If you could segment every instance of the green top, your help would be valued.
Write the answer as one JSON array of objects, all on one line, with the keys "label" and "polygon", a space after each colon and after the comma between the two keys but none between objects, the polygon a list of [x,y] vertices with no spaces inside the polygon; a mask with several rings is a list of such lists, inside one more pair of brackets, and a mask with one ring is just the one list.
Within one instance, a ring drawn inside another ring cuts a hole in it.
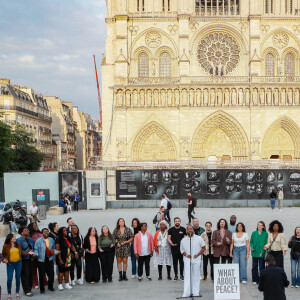
[{"label": "green top", "polygon": [[263,248],[268,242],[268,234],[266,231],[262,231],[260,235],[258,231],[259,230],[257,230],[252,233],[250,241],[250,248],[255,250],[252,251],[251,249],[252,257],[259,258],[264,258],[265,254],[265,250]]},{"label": "green top", "polygon": [[112,243],[115,247],[115,240],[112,238],[111,240],[108,236],[104,236],[104,237],[103,241],[99,236],[99,246],[102,248],[106,247],[110,247]]}]

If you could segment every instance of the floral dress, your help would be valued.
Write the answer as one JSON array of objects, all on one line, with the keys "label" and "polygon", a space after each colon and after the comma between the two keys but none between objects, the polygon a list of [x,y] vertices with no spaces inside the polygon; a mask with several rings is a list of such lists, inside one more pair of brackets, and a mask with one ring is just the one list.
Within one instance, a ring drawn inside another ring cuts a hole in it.
[{"label": "floral dress", "polygon": [[123,236],[122,233],[121,235],[120,229],[115,229],[113,233],[114,239],[118,242],[116,243],[115,252],[117,257],[127,257],[131,256],[131,254],[130,243],[123,245],[119,247],[118,248],[117,243],[120,243],[128,241],[129,239],[133,237],[133,234],[130,228],[125,227]]}]

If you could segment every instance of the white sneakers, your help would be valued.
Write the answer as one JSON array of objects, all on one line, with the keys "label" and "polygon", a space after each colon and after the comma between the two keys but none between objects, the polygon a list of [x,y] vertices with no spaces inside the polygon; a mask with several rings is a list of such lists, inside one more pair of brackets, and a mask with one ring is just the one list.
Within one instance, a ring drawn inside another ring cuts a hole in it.
[{"label": "white sneakers", "polygon": [[58,290],[60,291],[64,290],[63,285],[61,284],[58,285]]},{"label": "white sneakers", "polygon": [[83,284],[83,280],[82,279],[78,279],[80,280],[77,280],[77,284],[83,285],[81,284]]},{"label": "white sneakers", "polygon": [[246,281],[242,281],[242,284],[246,284],[248,282]]},{"label": "white sneakers", "polygon": [[136,277],[136,275],[132,275],[132,279],[135,279]]},{"label": "white sneakers", "polygon": [[68,283],[66,283],[65,286],[66,289],[72,289],[72,286]]},{"label": "white sneakers", "polygon": [[75,286],[76,285],[75,280],[72,280],[71,283],[72,286]]}]

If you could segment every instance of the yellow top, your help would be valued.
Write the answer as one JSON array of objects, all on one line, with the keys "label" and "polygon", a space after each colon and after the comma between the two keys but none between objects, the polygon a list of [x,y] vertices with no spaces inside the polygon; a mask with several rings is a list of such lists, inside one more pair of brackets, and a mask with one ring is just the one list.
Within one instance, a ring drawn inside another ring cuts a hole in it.
[{"label": "yellow top", "polygon": [[19,249],[17,248],[13,249],[10,249],[10,262],[16,262],[20,260],[20,258]]},{"label": "yellow top", "polygon": [[47,238],[48,239],[44,239],[45,243],[47,248],[49,248],[49,239]]}]

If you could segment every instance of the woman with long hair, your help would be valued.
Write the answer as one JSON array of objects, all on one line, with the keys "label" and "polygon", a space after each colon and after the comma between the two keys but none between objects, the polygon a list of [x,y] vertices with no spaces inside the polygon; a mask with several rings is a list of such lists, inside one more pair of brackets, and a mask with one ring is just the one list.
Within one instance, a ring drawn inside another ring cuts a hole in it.
[{"label": "woman with long hair", "polygon": [[[33,223],[30,223],[27,227],[29,231],[29,235],[33,240],[34,243],[40,238],[43,236],[38,227],[37,223]],[[38,288],[39,286],[38,270],[38,266],[36,257],[34,257],[33,264],[33,277],[32,288]],[[44,283],[46,286],[48,285],[48,281],[46,275],[45,277]]]},{"label": "woman with long hair", "polygon": [[11,233],[7,235],[4,245],[3,244],[2,254],[4,258],[4,263],[8,264],[7,265],[7,282],[8,300],[12,300],[11,294],[11,290],[14,271],[15,272],[16,286],[16,299],[20,299],[20,282],[22,266],[22,259],[21,261],[22,249],[20,243],[16,242],[16,238],[14,234]]},{"label": "woman with long hair", "polygon": [[292,282],[291,287],[294,287],[299,288],[300,286],[300,228],[299,226],[295,228],[294,234],[289,240],[288,247],[291,248],[290,256],[291,264],[291,274]]},{"label": "woman with long hair", "polygon": [[97,231],[95,227],[90,227],[88,230],[87,234],[84,239],[83,246],[83,247],[85,251],[85,262],[86,266],[85,275],[86,282],[91,283],[99,282],[100,280],[100,267],[99,258],[98,239],[98,235]]},{"label": "woman with long hair", "polygon": [[[137,260],[134,253],[134,238],[131,244],[131,253],[132,271],[132,277],[133,279],[136,278],[136,270]],[[131,230],[133,234],[133,238],[140,230],[140,222],[138,218],[134,218],[133,217],[132,222]]]},{"label": "woman with long hair", "polygon": [[78,254],[71,242],[71,240],[69,236],[68,237],[67,228],[65,227],[61,227],[58,232],[58,238],[56,241],[56,249],[58,252],[57,258],[58,272],[59,270],[58,279],[58,291],[62,291],[64,288],[62,284],[64,278],[65,282],[65,288],[68,289],[72,289],[71,285],[69,283],[69,273],[71,265],[71,250],[75,256],[76,259],[78,259]]},{"label": "woman with long hair", "polygon": [[79,229],[77,225],[72,225],[71,230],[71,236],[70,234],[71,241],[75,248],[78,254],[78,259],[75,258],[74,254],[72,254],[71,267],[70,271],[71,281],[71,285],[74,286],[76,285],[75,280],[75,268],[76,266],[77,276],[77,283],[79,284],[83,284],[83,281],[81,277],[82,269],[82,258],[84,254],[83,245],[83,239],[81,235],[80,234]]},{"label": "woman with long hair", "polygon": [[274,257],[276,261],[276,265],[282,268],[284,268],[284,261],[283,256],[285,256],[287,252],[287,247],[285,238],[283,232],[284,230],[282,224],[277,220],[273,220],[269,225],[268,244],[264,246],[265,251],[266,250],[268,249],[272,250],[268,253],[270,254]]},{"label": "woman with long hair", "polygon": [[233,257],[233,263],[238,264],[239,264],[239,268],[240,278],[243,284],[247,283],[247,261],[249,257],[250,253],[250,249],[249,238],[248,234],[246,232],[245,226],[243,223],[239,222],[236,227],[236,231],[232,235],[232,241],[230,249],[230,256]]},{"label": "woman with long hair", "polygon": [[264,246],[267,244],[268,240],[268,234],[266,231],[266,227],[264,222],[263,221],[259,221],[257,225],[257,230],[252,232],[250,242],[250,246],[252,258],[252,278],[253,284],[258,284],[259,282],[259,272],[260,273],[265,269],[265,253]]},{"label": "woman with long hair", "polygon": [[115,242],[113,237],[108,227],[104,225],[101,229],[101,234],[99,238],[99,246],[101,267],[102,273],[102,277],[103,283],[110,282],[112,282],[113,265],[114,261],[115,246]]},{"label": "woman with long hair", "polygon": [[[123,280],[128,281],[128,279],[126,275],[128,257],[132,255],[131,254],[130,244],[133,240],[133,234],[131,230],[127,227],[126,228],[125,222],[123,218],[119,218],[115,229],[113,233],[116,245],[116,251],[117,263],[119,274],[119,281]],[[123,266],[123,274],[122,271],[122,264]]]}]

